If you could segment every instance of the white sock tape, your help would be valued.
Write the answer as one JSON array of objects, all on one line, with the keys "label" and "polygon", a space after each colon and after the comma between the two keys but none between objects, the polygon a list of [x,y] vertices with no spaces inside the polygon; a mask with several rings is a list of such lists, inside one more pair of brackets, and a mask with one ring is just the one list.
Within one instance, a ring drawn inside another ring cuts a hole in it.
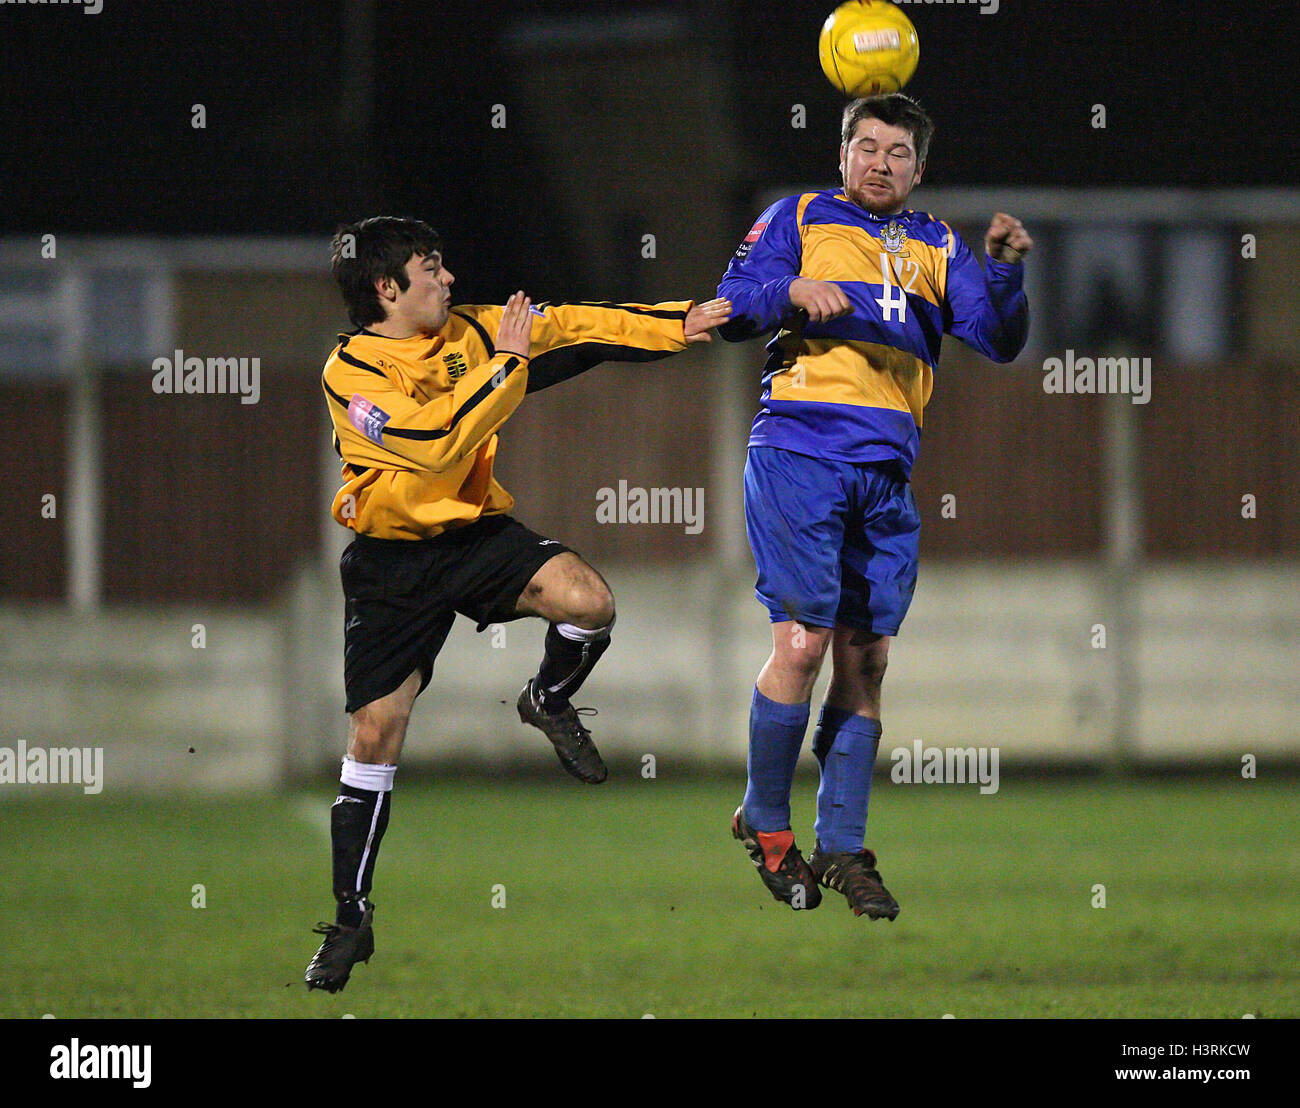
[{"label": "white sock tape", "polygon": [[349,756],[344,756],[340,776],[341,783],[356,788],[374,792],[388,792],[392,790],[397,765],[359,763]]},{"label": "white sock tape", "polygon": [[597,642],[609,637],[616,620],[611,620],[610,624],[603,627],[592,630],[581,628],[569,623],[559,623],[555,625],[558,632],[561,636],[571,641],[580,642]]}]

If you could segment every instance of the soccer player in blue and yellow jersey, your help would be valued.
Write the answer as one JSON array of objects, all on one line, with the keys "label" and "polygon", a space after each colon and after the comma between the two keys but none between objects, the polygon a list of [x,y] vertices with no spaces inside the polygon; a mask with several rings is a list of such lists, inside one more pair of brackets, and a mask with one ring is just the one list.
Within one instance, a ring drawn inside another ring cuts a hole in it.
[{"label": "soccer player in blue and yellow jersey", "polygon": [[[870,783],[881,733],[880,694],[889,646],[909,607],[916,577],[920,520],[908,485],[943,334],[953,334],[993,361],[1008,362],[1021,352],[1029,330],[1022,261],[1033,243],[1018,220],[998,212],[986,232],[984,267],[947,223],[904,206],[924,171],[933,124],[919,104],[903,94],[891,94],[852,101],[843,115],[840,161],[843,188],[782,198],[761,215],[736,252],[718,290],[734,304],[734,317],[719,333],[733,342],[771,331],[759,411],[752,425],[745,476],[746,526],[758,571],[756,594],[770,612],[774,647],[757,680],[751,707],[747,792],[731,823],[772,895],[796,908],[815,908],[822,900],[819,885],[844,893],[855,914],[893,920],[900,908],[879,877],[874,854],[864,846]],[[804,860],[790,826],[790,791],[809,718],[811,692],[828,648],[834,669],[812,742],[821,770],[813,853]]]},{"label": "soccer player in blue and yellow jersey", "polygon": [[412,706],[425,687],[457,613],[485,626],[531,616],[549,621],[542,662],[517,699],[518,716],[547,735],[566,771],[588,784],[605,781],[606,767],[570,702],[608,645],[615,614],[613,595],[599,574],[573,551],[528,529],[509,515],[515,500],[493,477],[499,430],[527,395],[607,360],[650,361],[680,351],[729,318],[727,301],[624,304],[593,302],[534,306],[521,290],[503,306],[450,306],[453,276],[444,263],[440,238],[425,222],[380,216],[340,229],[333,242],[333,269],[356,331],[341,338],[325,365],[322,382],[342,466],[342,484],[333,502],[333,518],[356,534],[339,562],[345,601],[344,683],[351,728],[338,796],[330,810],[336,919],[317,928],[325,937],[306,973],[307,987],[336,992],[346,985],[352,966],[373,954],[373,904],[368,900],[378,848],[387,825],[394,778]]}]

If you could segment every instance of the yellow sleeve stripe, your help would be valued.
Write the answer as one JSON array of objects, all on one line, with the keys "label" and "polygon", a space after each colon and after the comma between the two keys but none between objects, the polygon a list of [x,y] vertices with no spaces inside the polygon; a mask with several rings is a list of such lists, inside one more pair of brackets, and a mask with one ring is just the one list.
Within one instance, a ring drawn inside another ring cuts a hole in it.
[{"label": "yellow sleeve stripe", "polygon": [[806,208],[813,199],[820,194],[816,193],[802,194],[798,203],[796,213],[796,226],[802,235],[803,227],[803,220]]}]

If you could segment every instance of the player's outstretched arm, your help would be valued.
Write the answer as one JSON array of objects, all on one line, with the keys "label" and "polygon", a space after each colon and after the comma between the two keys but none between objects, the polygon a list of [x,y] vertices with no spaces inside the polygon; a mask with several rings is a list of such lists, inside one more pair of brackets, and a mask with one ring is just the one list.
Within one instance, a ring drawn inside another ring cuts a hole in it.
[{"label": "player's outstretched arm", "polygon": [[[682,351],[689,343],[707,341],[709,332],[730,318],[731,305],[724,300],[697,304],[690,300],[646,304],[585,301],[529,305],[533,323],[529,346],[531,358],[527,392],[534,392],[568,379],[604,361],[648,362]],[[477,333],[490,357],[496,348],[489,336],[502,320],[503,310],[500,306],[461,306],[454,308],[451,315],[467,321]]]}]

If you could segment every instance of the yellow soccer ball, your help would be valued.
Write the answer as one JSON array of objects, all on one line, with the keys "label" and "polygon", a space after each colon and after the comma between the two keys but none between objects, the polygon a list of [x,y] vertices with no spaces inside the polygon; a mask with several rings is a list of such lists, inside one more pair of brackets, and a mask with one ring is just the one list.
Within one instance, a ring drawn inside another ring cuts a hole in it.
[{"label": "yellow soccer ball", "polygon": [[819,55],[822,69],[832,84],[851,98],[899,91],[913,76],[919,60],[919,40],[913,24],[900,8],[886,0],[855,0],[839,5],[826,20],[819,37]]}]

